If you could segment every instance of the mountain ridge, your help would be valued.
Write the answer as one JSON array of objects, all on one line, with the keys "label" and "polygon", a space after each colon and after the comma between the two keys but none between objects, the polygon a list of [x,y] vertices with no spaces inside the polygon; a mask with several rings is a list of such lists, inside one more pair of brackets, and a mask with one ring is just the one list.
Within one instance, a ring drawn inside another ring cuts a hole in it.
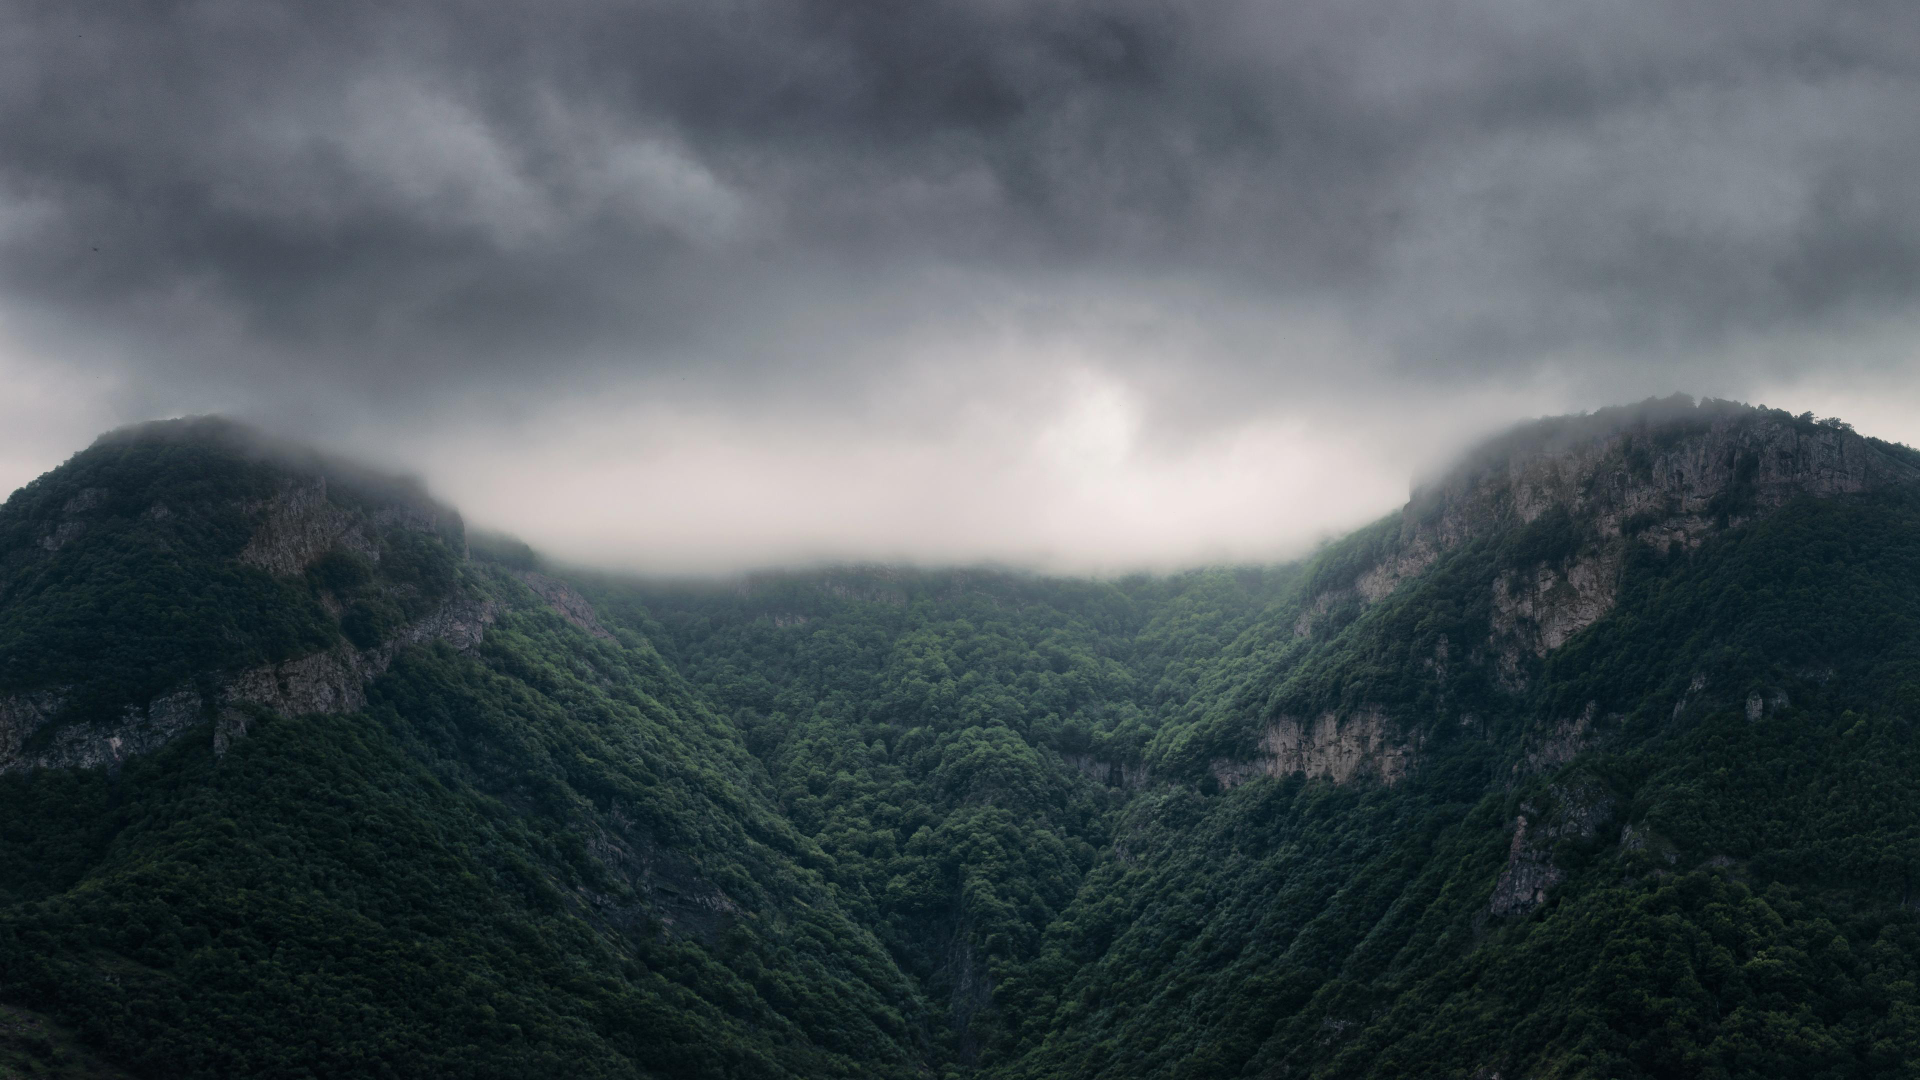
[{"label": "mountain ridge", "polygon": [[[12,767],[1,769],[0,1004],[30,1010],[133,1076],[297,1071],[579,1076],[1622,1076],[1887,1074],[1919,1046],[1920,915],[1916,915],[1920,694],[1920,455],[1802,415],[1669,399],[1519,429],[1368,527],[1294,564],[1101,579],[891,567],[762,574],[747,582],[663,584],[549,567],[516,541],[476,534],[417,487],[274,448],[216,420],[114,434],[0,506],[0,700]],[[1659,956],[1673,976],[1630,969],[1632,955]]]}]

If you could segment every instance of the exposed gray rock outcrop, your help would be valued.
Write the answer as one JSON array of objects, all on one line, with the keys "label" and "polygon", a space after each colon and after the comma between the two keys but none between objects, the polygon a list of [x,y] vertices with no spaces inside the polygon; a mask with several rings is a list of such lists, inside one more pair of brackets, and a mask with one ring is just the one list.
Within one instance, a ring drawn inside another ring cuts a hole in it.
[{"label": "exposed gray rock outcrop", "polygon": [[352,712],[366,705],[366,685],[386,671],[403,647],[442,640],[463,651],[476,646],[496,613],[491,603],[461,597],[426,618],[402,628],[393,638],[370,650],[343,646],[238,673],[226,681],[210,701],[192,689],[176,689],[142,706],[130,706],[110,723],[57,723],[64,695],[51,691],[0,697],[0,773],[48,767],[94,767],[117,764],[131,755],[153,751],[205,720],[213,720],[216,752],[224,752],[233,739],[246,735],[249,705],[285,715]]},{"label": "exposed gray rock outcrop", "polygon": [[54,526],[41,541],[41,546],[45,551],[56,552],[85,532],[85,523],[78,521],[63,521]]},{"label": "exposed gray rock outcrop", "polygon": [[436,532],[458,516],[421,495],[387,498],[371,510],[341,502],[330,489],[330,482],[324,474],[289,478],[275,496],[247,507],[258,523],[239,557],[242,562],[278,575],[296,575],[330,552],[346,550],[377,562],[381,554],[380,536],[384,531],[397,529]]},{"label": "exposed gray rock outcrop", "polygon": [[1611,821],[1616,803],[1612,795],[1595,783],[1555,786],[1550,790],[1551,809],[1546,813],[1525,804],[1516,818],[1507,864],[1495,884],[1487,909],[1493,916],[1525,915],[1544,902],[1550,890],[1564,880],[1565,873],[1553,860],[1554,846],[1561,841],[1592,839]]},{"label": "exposed gray rock outcrop", "polygon": [[276,575],[298,574],[330,551],[344,550],[377,560],[380,554],[378,542],[369,534],[364,517],[337,505],[329,497],[326,477],[320,476],[290,480],[279,494],[254,508],[260,520],[239,557],[241,562],[262,568]]},{"label": "exposed gray rock outcrop", "polygon": [[566,582],[534,571],[513,571],[515,577],[524,583],[553,610],[568,622],[597,638],[614,641],[614,636],[600,623],[590,603]]},{"label": "exposed gray rock outcrop", "polygon": [[83,489],[63,504],[58,518],[49,523],[39,539],[40,548],[50,553],[59,551],[68,544],[85,534],[87,526],[83,515],[100,507],[111,493],[107,488],[94,486]]},{"label": "exposed gray rock outcrop", "polygon": [[1312,598],[1298,616],[1293,627],[1293,634],[1297,639],[1310,636],[1315,625],[1336,606],[1358,595],[1358,590],[1354,588],[1341,588],[1319,593]]},{"label": "exposed gray rock outcrop", "polygon": [[1615,603],[1623,554],[1617,549],[1610,549],[1581,557],[1564,567],[1541,565],[1527,571],[1500,575],[1493,585],[1492,624],[1496,640],[1542,657],[1606,615]]},{"label": "exposed gray rock outcrop", "polygon": [[1423,541],[1445,548],[1490,531],[1532,522],[1556,505],[1595,523],[1601,536],[1639,535],[1697,541],[1724,514],[1731,524],[1774,509],[1799,496],[1825,497],[1920,481],[1920,468],[1888,455],[1845,426],[1815,424],[1783,414],[1710,401],[1694,409],[1664,402],[1650,415],[1635,409],[1610,410],[1590,417],[1570,418],[1495,442],[1441,480],[1418,491],[1410,503],[1404,541],[1410,545]]},{"label": "exposed gray rock outcrop", "polygon": [[399,651],[410,645],[444,641],[463,651],[476,646],[496,614],[492,604],[464,598],[455,600],[425,619],[402,628],[394,637],[369,650],[344,646],[244,672],[227,684],[221,696],[224,702],[254,704],[285,715],[352,712],[366,704],[365,686],[386,671]]},{"label": "exposed gray rock outcrop", "polygon": [[164,695],[143,706],[128,706],[111,724],[68,724],[50,728],[64,702],[59,694],[47,692],[0,698],[0,773],[47,767],[94,767],[115,765],[130,756],[155,750],[203,720],[203,703],[198,692],[186,688]]},{"label": "exposed gray rock outcrop", "polygon": [[1717,528],[1753,520],[1800,496],[1827,497],[1920,481],[1920,470],[1879,450],[1851,430],[1759,411],[1704,406],[1664,428],[1628,425],[1567,443],[1548,438],[1494,462],[1465,467],[1414,497],[1403,542],[1409,552],[1448,547],[1496,530],[1526,526],[1557,507],[1565,510],[1584,536],[1581,553],[1562,563],[1543,563],[1496,579],[1493,600],[1496,653],[1503,659],[1503,677],[1517,683],[1521,654],[1545,655],[1612,611],[1627,542],[1696,546]]},{"label": "exposed gray rock outcrop", "polygon": [[1377,602],[1389,595],[1402,583],[1420,575],[1436,561],[1440,553],[1440,548],[1423,538],[1417,538],[1358,577],[1354,589],[1369,602]]},{"label": "exposed gray rock outcrop", "polygon": [[1259,737],[1259,752],[1251,762],[1219,759],[1211,763],[1211,773],[1224,789],[1260,776],[1281,777],[1298,773],[1343,784],[1367,776],[1392,785],[1408,774],[1415,748],[1393,726],[1382,709],[1369,706],[1343,717],[1330,712],[1310,721],[1285,716],[1272,722]]},{"label": "exposed gray rock outcrop", "polygon": [[1920,467],[1840,425],[1727,403],[1671,400],[1531,425],[1490,443],[1438,480],[1418,487],[1401,515],[1399,533],[1376,564],[1345,585],[1308,598],[1294,628],[1295,636],[1307,636],[1320,615],[1347,598],[1375,604],[1427,570],[1446,552],[1472,540],[1512,534],[1552,513],[1563,514],[1571,549],[1498,576],[1492,587],[1493,652],[1502,681],[1515,690],[1524,683],[1525,657],[1543,657],[1612,611],[1628,544],[1696,546],[1717,529],[1754,520],[1800,497],[1830,497],[1920,482]]},{"label": "exposed gray rock outcrop", "polygon": [[1578,716],[1559,720],[1529,738],[1523,762],[1515,764],[1515,773],[1521,772],[1523,764],[1528,771],[1541,772],[1566,764],[1596,742],[1595,725],[1597,717],[1597,703],[1590,702]]}]

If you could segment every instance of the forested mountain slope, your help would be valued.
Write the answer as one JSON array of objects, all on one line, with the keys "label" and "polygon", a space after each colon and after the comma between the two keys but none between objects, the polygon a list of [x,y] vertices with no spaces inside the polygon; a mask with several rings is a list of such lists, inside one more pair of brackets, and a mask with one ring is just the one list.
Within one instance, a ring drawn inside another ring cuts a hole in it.
[{"label": "forested mountain slope", "polygon": [[206,421],[155,425],[113,435],[12,497],[0,516],[0,997],[57,1021],[114,1062],[145,1076],[914,1076],[930,1050],[918,993],[838,901],[829,860],[775,811],[756,762],[641,640],[564,613],[573,594],[561,583],[468,557],[458,516],[403,488]]},{"label": "forested mountain slope", "polygon": [[1125,851],[1099,866],[1007,998],[1032,1003],[1005,1069],[1016,1076],[1488,1076],[1899,1075],[1915,1057],[1920,930],[1913,903],[1920,837],[1920,505],[1912,452],[1778,414],[1666,405],[1535,428],[1416,499],[1405,514],[1320,556],[1295,606],[1294,644],[1189,724],[1167,726],[1149,747],[1149,764],[1201,783],[1165,786],[1129,803],[1113,829]]},{"label": "forested mountain slope", "polygon": [[111,435],[0,507],[0,1005],[0,1063],[48,1061],[139,1075],[1073,1076],[1893,1076],[1920,1054],[1920,455],[1806,416],[1676,399],[1523,426],[1418,490],[1406,509],[1293,565],[1099,581],[875,568],[769,574],[721,584],[663,584],[554,570],[518,544],[467,539],[457,515],[413,488],[205,421],[152,425]]}]

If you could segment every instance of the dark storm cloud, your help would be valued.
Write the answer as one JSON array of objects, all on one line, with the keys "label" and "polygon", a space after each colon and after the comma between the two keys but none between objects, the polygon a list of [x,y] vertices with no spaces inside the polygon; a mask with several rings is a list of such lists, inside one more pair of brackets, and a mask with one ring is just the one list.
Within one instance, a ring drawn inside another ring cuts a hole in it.
[{"label": "dark storm cloud", "polygon": [[692,370],[861,382],[913,336],[964,333],[973,312],[1019,297],[1048,319],[1088,295],[1137,297],[1148,307],[1198,295],[1188,356],[1223,381],[1300,379],[1262,348],[1264,313],[1306,311],[1348,326],[1368,373],[1451,377],[1585,354],[1631,370],[1747,334],[1877,314],[1912,298],[1920,264],[1920,18],[1912,4],[1412,2],[1208,4],[952,2],[356,3],[9,3],[0,71],[0,287],[15,329],[78,355],[133,356],[153,379],[298,379],[389,402],[459,379],[506,381],[582,369]]},{"label": "dark storm cloud", "polygon": [[1388,509],[1436,456],[1520,416],[1685,390],[1844,413],[1879,435],[1920,436],[1920,314],[1920,6],[1770,0],[1375,0],[1173,3],[1109,0],[367,2],[0,0],[0,490],[25,481],[111,423],[177,413],[231,411],[300,437],[416,470],[474,515],[576,557],[655,568],[727,568],[806,557],[1001,559],[1086,568],[1275,556]]}]

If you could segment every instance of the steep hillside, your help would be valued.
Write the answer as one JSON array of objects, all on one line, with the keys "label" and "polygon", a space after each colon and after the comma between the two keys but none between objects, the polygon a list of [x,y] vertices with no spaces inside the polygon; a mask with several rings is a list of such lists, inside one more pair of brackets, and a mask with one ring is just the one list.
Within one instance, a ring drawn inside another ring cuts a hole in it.
[{"label": "steep hillside", "polygon": [[8,1059],[143,1076],[400,1075],[1179,1077],[1457,1077],[1900,1076],[1920,1050],[1920,454],[1808,416],[1677,398],[1519,427],[1418,489],[1404,509],[1294,565],[1094,581],[869,567],[670,585],[555,570],[517,543],[475,537],[416,488],[278,446],[216,421],[153,425],[110,436],[0,507],[0,960]]},{"label": "steep hillside", "polygon": [[[1915,1034],[1899,984],[1913,973],[1905,846],[1920,824],[1908,810],[1864,828],[1875,812],[1823,810],[1841,777],[1868,776],[1859,807],[1911,806],[1906,728],[1918,704],[1912,614],[1920,583],[1919,455],[1808,417],[1677,399],[1526,426],[1416,492],[1407,509],[1292,568],[1086,584],[873,570],[759,579],[716,591],[603,585],[590,590],[619,621],[643,629],[744,731],[775,779],[783,813],[865,878],[883,942],[951,1014],[971,1059],[996,1076],[1408,1075],[1696,1075],[1700,1070],[1883,1073]],[[1840,942],[1872,963],[1826,968],[1799,960]],[[1735,769],[1740,797],[1703,796]],[[1692,1009],[1685,1028],[1666,1027],[1667,1009]]]},{"label": "steep hillside", "polygon": [[1896,1075],[1919,1047],[1913,995],[1920,947],[1912,884],[1920,855],[1920,490],[1913,452],[1863,439],[1841,426],[1726,405],[1665,402],[1523,429],[1419,494],[1403,513],[1324,552],[1307,568],[1300,593],[1242,642],[1241,672],[1186,722],[1167,725],[1147,751],[1150,768],[1201,782],[1152,789],[1122,811],[1115,848],[1049,932],[1044,958],[1005,992],[1032,1010],[1008,1048],[1005,1072],[1018,1076],[1467,1076]]},{"label": "steep hillside", "polygon": [[781,812],[832,856],[855,888],[861,914],[898,962],[943,1010],[955,1060],[974,1064],[1019,1014],[1002,1006],[999,988],[1039,956],[1045,930],[1082,889],[1088,872],[1111,855],[1113,815],[1152,783],[1141,755],[1168,713],[1189,699],[1224,645],[1297,584],[1297,569],[1212,572],[1110,583],[1060,581],[984,572],[934,573],[875,569],[763,576],[728,588],[650,588],[615,581],[585,585],[614,623],[645,632],[740,731],[768,770]]},{"label": "steep hillside", "polygon": [[0,512],[0,635],[6,691],[0,793],[0,998],[39,1011],[136,1075],[808,1076],[918,1074],[929,1036],[915,992],[839,904],[831,861],[770,809],[758,765],[642,642],[587,622],[585,605],[561,582],[467,558],[459,519],[407,487],[272,446],[219,422],[176,422],[116,433],[14,496]]}]

